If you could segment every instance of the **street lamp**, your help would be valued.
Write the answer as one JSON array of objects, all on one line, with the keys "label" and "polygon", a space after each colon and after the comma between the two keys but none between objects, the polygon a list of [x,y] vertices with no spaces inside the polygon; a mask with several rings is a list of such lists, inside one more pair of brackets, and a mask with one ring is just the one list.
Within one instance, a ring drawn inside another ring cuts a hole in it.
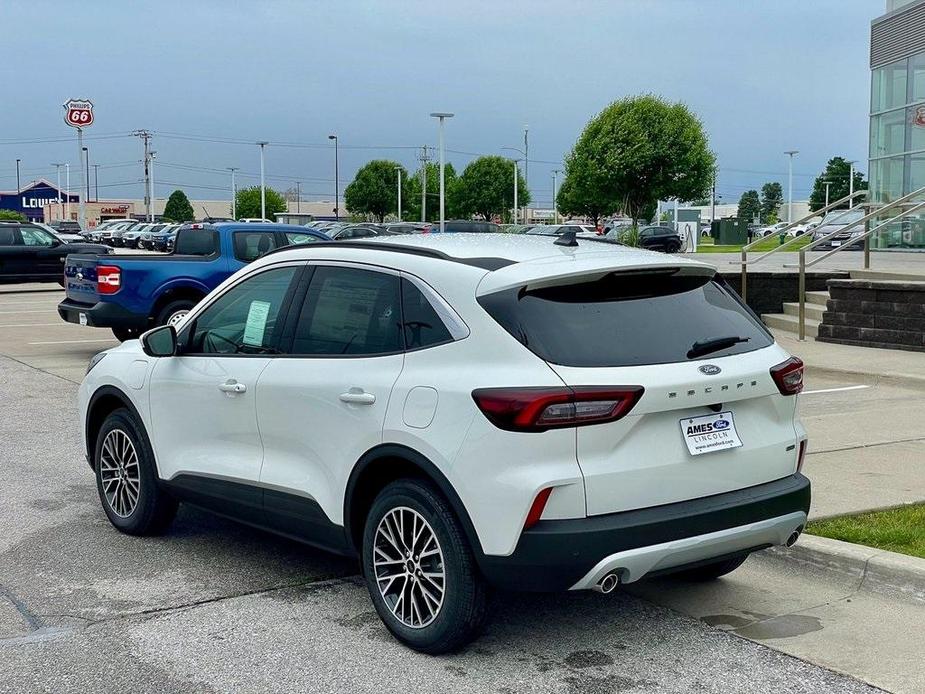
[{"label": "street lamp", "polygon": [[339,161],[338,138],[336,134],[330,134],[327,139],[334,141],[335,151],[335,206],[334,210],[335,216],[335,220],[339,222]]},{"label": "street lamp", "polygon": [[17,157],[16,162],[16,168],[17,190],[17,195],[21,191],[20,176],[20,165],[21,159]]},{"label": "street lamp", "polygon": [[235,175],[235,171],[239,169],[239,167],[226,167],[231,173],[231,188],[232,196],[231,209],[231,213],[232,219],[236,220],[236,194]]},{"label": "street lamp", "polygon": [[788,164],[788,223],[793,223],[793,202],[792,198],[793,168],[793,159],[794,155],[798,154],[798,150],[792,150],[783,152],[789,157]]},{"label": "street lamp", "polygon": [[[518,208],[518,165],[519,159],[514,159],[514,203],[513,223],[517,224]],[[501,149],[517,152],[524,157],[525,165],[526,167],[526,151],[513,147],[502,147]],[[524,213],[524,221],[526,224],[526,207]],[[526,140],[526,127],[525,129],[525,142]]]},{"label": "street lamp", "polygon": [[[856,160],[852,160],[848,162],[850,166],[849,173],[849,196],[854,196],[853,195],[854,189],[854,165],[856,162]],[[854,204],[854,200],[853,197],[849,197],[849,208],[853,208]]]},{"label": "street lamp", "polygon": [[401,166],[394,166],[397,173],[397,221],[402,222],[402,170]]},{"label": "street lamp", "polygon": [[553,183],[553,196],[554,224],[558,224],[557,197],[557,177],[561,170],[556,169],[552,171]]},{"label": "street lamp", "polygon": [[84,154],[85,162],[85,197],[88,202],[90,199],[90,183],[89,170],[90,166],[89,161],[89,148],[85,145],[82,149]]},{"label": "street lamp", "polygon": [[441,233],[445,231],[445,160],[444,137],[444,123],[445,119],[454,117],[454,113],[444,112],[433,112],[429,115],[439,119],[439,126],[438,130],[439,136],[439,192],[440,222],[439,229]]},{"label": "street lamp", "polygon": [[61,184],[60,167],[66,165],[63,163],[55,163],[51,165],[56,166],[57,190],[57,196],[59,208],[59,213],[62,219],[64,218],[64,211],[62,202],[61,191]]},{"label": "street lamp", "polygon": [[260,148],[260,178],[261,200],[261,220],[266,219],[266,200],[265,179],[264,154],[265,146],[269,143],[266,141],[259,141],[256,143]]},{"label": "street lamp", "polygon": [[150,151],[149,156],[150,164],[149,171],[150,193],[150,205],[151,215],[149,221],[153,223],[156,217],[156,213],[155,204],[156,206],[155,191],[154,160],[156,155],[156,151]]},{"label": "street lamp", "polygon": [[829,203],[831,181],[826,180],[822,182],[825,186],[825,207],[828,207]]}]

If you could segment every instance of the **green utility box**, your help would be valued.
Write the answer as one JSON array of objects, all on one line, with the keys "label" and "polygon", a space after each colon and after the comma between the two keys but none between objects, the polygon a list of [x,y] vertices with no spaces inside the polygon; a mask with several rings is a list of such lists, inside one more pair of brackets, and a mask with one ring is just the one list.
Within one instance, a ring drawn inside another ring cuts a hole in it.
[{"label": "green utility box", "polygon": [[748,242],[747,229],[747,225],[736,218],[726,218],[713,222],[711,229],[711,234],[716,245],[743,245]]}]

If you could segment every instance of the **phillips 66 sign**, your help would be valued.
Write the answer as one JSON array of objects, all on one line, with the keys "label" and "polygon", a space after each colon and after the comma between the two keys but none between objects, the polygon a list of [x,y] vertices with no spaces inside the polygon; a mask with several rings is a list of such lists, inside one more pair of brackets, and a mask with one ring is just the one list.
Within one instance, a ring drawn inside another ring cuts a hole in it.
[{"label": "phillips 66 sign", "polygon": [[84,128],[90,126],[93,122],[93,106],[91,101],[85,99],[81,100],[75,99],[71,99],[63,105],[66,110],[65,120],[68,125],[77,128]]}]

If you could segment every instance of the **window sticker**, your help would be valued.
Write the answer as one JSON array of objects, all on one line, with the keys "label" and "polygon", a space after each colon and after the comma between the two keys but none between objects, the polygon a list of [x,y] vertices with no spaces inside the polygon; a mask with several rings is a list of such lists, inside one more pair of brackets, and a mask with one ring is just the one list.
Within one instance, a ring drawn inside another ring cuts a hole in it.
[{"label": "window sticker", "polygon": [[271,304],[264,301],[252,301],[250,305],[246,321],[243,339],[244,345],[259,347],[263,346],[265,330]]}]

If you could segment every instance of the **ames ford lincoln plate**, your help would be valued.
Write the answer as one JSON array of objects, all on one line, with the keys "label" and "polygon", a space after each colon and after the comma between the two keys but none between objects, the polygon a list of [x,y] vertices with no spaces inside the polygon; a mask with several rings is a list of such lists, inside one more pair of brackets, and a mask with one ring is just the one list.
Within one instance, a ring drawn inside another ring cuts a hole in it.
[{"label": "ames ford lincoln plate", "polygon": [[715,578],[736,569],[752,551],[795,541],[803,529],[810,501],[809,481],[800,473],[807,440],[795,413],[803,364],[784,351],[710,266],[586,238],[446,233],[392,237],[374,241],[323,242],[272,252],[231,276],[180,320],[94,357],[79,392],[85,446],[105,513],[118,530],[140,536],[165,530],[181,502],[190,502],[341,554],[358,556],[373,604],[389,631],[414,649],[436,654],[473,639],[486,617],[486,592],[491,585],[516,590],[610,590],[648,575],[674,571],[695,579]]}]

